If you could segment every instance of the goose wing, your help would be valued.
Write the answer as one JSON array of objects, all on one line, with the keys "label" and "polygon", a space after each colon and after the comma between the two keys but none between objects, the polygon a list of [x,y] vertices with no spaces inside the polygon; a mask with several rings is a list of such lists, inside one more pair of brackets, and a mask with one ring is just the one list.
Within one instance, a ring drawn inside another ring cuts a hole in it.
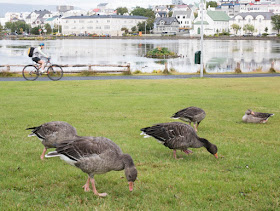
[{"label": "goose wing", "polygon": [[172,122],[168,123],[163,123],[154,125],[154,126],[141,129],[144,133],[155,138],[171,149],[185,149],[189,147],[192,141],[191,137],[197,137],[195,132],[193,128],[190,126],[183,123],[177,122]]},{"label": "goose wing", "polygon": [[269,118],[269,117],[274,115],[275,114],[267,113],[254,112],[253,116],[256,116],[254,117],[265,119]]},{"label": "goose wing", "polygon": [[121,154],[122,152],[121,150],[115,143],[108,139],[103,137],[81,137],[83,138],[78,138],[74,140],[66,140],[58,144],[56,151],[60,154],[62,154],[73,160],[77,161],[83,158],[103,154],[107,152],[115,152],[115,154]]}]

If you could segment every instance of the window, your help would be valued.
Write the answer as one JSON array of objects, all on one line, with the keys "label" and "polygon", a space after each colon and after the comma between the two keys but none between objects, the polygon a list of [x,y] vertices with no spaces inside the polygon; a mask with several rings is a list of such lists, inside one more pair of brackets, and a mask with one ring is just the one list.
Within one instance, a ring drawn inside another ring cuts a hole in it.
[{"label": "window", "polygon": [[262,21],[260,17],[259,21],[261,24]]},{"label": "window", "polygon": [[183,19],[185,19],[185,16],[183,16]]},{"label": "window", "polygon": [[105,29],[110,29],[110,26],[109,25],[105,25],[104,28]]},{"label": "window", "polygon": [[93,21],[91,20],[89,21],[87,22],[89,23],[93,23]]},{"label": "window", "polygon": [[96,26],[96,29],[101,29],[101,26]]},{"label": "window", "polygon": [[110,20],[107,20],[107,23],[110,23]]},{"label": "window", "polygon": [[177,16],[177,19],[181,18],[179,17],[181,16]]},{"label": "window", "polygon": [[87,29],[93,29],[93,27],[87,27]]},{"label": "window", "polygon": [[84,23],[84,20],[79,20],[79,23]]}]

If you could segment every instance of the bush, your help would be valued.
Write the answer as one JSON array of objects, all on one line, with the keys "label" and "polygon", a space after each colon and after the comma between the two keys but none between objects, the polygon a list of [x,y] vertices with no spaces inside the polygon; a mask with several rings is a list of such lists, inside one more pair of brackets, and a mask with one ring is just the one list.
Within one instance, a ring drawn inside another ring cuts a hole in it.
[{"label": "bush", "polygon": [[239,74],[243,72],[241,70],[240,68],[235,68],[235,73]]},{"label": "bush", "polygon": [[12,75],[12,73],[8,71],[1,71],[0,73],[0,77],[11,77]]},{"label": "bush", "polygon": [[276,73],[276,70],[275,69],[271,67],[268,72],[271,73]]},{"label": "bush", "polygon": [[86,70],[85,71],[81,71],[81,75],[84,76],[94,76],[98,74],[94,71],[90,71]]},{"label": "bush", "polygon": [[151,50],[146,54],[146,57],[155,58],[166,58],[164,57],[169,58],[169,57],[171,58],[178,57],[178,55],[177,54],[173,52],[168,50],[168,48],[164,47],[163,48],[159,47],[156,48]]},{"label": "bush", "polygon": [[175,73],[173,72],[177,72],[176,71],[173,67],[169,69],[169,71]]},{"label": "bush", "polygon": [[137,70],[132,73],[134,74],[139,74],[143,73],[139,70]]}]

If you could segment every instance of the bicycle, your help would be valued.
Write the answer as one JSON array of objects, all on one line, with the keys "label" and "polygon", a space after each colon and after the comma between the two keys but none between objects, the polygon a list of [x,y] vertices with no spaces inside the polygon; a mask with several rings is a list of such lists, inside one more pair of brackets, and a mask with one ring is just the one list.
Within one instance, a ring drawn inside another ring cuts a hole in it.
[{"label": "bicycle", "polygon": [[[63,71],[60,65],[53,64],[50,62],[50,58],[48,58],[46,64],[45,68],[49,67],[48,68],[46,73],[48,77],[48,78],[54,81],[60,80],[63,76]],[[33,81],[36,80],[39,76],[44,74],[43,72],[39,71],[39,66],[38,64],[34,64],[32,65],[27,65],[23,68],[22,73],[23,77],[27,80],[29,81]]]}]

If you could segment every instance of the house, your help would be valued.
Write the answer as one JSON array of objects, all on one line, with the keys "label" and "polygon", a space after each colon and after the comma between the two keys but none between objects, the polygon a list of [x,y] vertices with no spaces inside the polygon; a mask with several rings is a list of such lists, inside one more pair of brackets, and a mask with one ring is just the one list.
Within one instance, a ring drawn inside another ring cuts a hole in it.
[{"label": "house", "polygon": [[[244,13],[240,13],[232,18],[229,22],[230,29],[230,33],[235,34],[235,32],[232,28],[231,26],[234,24],[236,24],[240,26],[241,28],[242,29],[238,31],[238,35],[242,35],[246,33],[247,32],[243,30],[244,26],[247,24],[253,25],[255,30],[255,31],[252,33],[256,35],[258,34],[276,32],[273,30],[273,26],[271,20],[271,16],[275,15],[274,14],[270,12],[248,12]],[[266,29],[267,27],[267,32],[265,31]]]},{"label": "house", "polygon": [[52,17],[53,16],[51,12],[47,10],[35,10],[35,11],[30,13],[26,18],[26,23],[31,25],[32,29],[34,27],[40,26],[45,24],[45,20]]},{"label": "house", "polygon": [[168,13],[165,11],[160,11],[155,13],[155,18],[163,17],[161,18],[165,17],[168,17]]},{"label": "house", "polygon": [[[228,32],[229,30],[229,22],[230,18],[225,12],[221,11],[217,11],[205,10],[204,8],[203,13],[203,26],[204,24],[203,33],[206,35],[214,35],[215,33]],[[201,14],[199,11],[198,16],[194,21],[194,25],[192,33],[195,34],[200,34],[201,26]]]},{"label": "house", "polygon": [[176,18],[180,24],[179,27],[180,30],[188,30],[193,28],[193,22],[195,18],[194,19],[194,14],[192,10],[188,9],[189,10],[174,10],[172,16],[172,17],[176,17]]},{"label": "house", "polygon": [[222,11],[226,12],[229,17],[233,17],[239,13],[240,11],[240,3],[235,3],[231,2],[229,3],[225,3],[218,6],[215,10],[218,11]]},{"label": "house", "polygon": [[180,24],[176,17],[170,17],[166,18],[156,18],[154,22],[154,26],[153,33],[156,34],[170,33],[177,34],[179,32],[179,28]]},{"label": "house", "polygon": [[121,36],[123,32],[121,29],[124,28],[130,29],[135,26],[139,23],[147,20],[147,17],[139,16],[133,16],[113,15],[95,15],[91,16],[75,16],[63,18],[61,19],[62,31],[63,35],[75,34],[79,34],[81,33],[86,34],[90,33],[91,34],[95,34],[102,35],[108,34],[112,36]]}]

